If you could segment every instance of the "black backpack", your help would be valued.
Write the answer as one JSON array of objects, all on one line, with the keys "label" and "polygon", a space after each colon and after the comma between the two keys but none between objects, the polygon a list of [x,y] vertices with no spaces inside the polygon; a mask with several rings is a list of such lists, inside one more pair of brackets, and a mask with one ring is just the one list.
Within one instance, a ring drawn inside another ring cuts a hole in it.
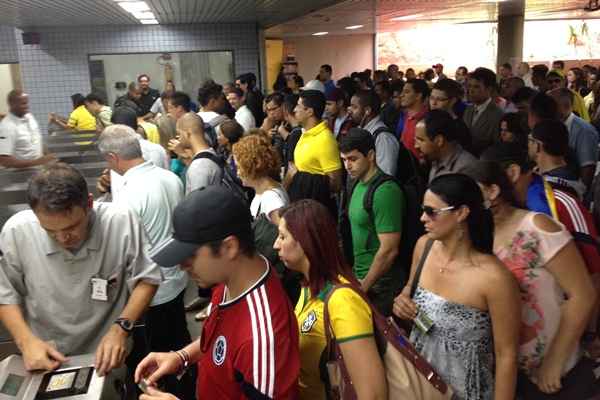
[{"label": "black backpack", "polygon": [[249,203],[249,199],[240,179],[235,174],[227,164],[226,160],[222,157],[206,151],[204,151],[197,154],[192,160],[192,161],[205,158],[210,160],[216,164],[222,169],[223,173],[221,184],[231,190],[234,195],[241,199],[247,204]]},{"label": "black backpack", "polygon": [[[385,183],[391,181],[395,182],[401,189],[404,195],[406,206],[401,235],[399,253],[392,267],[395,272],[394,276],[398,281],[401,289],[407,281],[412,262],[412,257],[415,245],[424,232],[424,227],[420,220],[422,198],[417,191],[416,186],[409,184],[403,184],[395,177],[382,173],[371,181],[363,198],[363,208],[367,213],[371,222],[375,225],[375,218],[373,210],[373,206],[375,193],[380,186]],[[356,181],[352,183],[349,193],[348,204],[356,185]]]},{"label": "black backpack", "polygon": [[[409,185],[414,187],[421,200],[427,188],[427,182],[423,175],[418,161],[415,157],[404,145],[402,141],[398,141],[399,145],[399,149],[396,172],[395,178],[401,183],[401,186]],[[380,127],[373,132],[373,135],[375,142],[379,134],[386,132],[391,133],[388,127]],[[397,140],[396,136],[392,135]]]}]

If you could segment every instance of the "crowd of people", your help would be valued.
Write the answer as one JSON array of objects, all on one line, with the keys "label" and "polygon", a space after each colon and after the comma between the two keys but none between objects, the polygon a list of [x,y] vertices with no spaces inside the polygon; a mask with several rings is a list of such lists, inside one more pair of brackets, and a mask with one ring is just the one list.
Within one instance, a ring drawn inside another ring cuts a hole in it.
[{"label": "crowd of people", "polygon": [[[598,170],[600,111],[599,70],[591,66],[568,69],[558,60],[551,67],[502,64],[498,71],[460,67],[451,80],[440,63],[420,74],[391,65],[385,70],[357,72],[333,82],[331,65],[323,65],[316,79],[305,82],[298,74],[280,75],[272,92],[264,97],[253,73],[242,74],[230,83],[203,82],[194,101],[169,80],[162,93],[150,86],[150,77],[142,74],[110,108],[100,94],[72,95],[73,111],[67,119],[51,114],[48,122],[57,129],[98,133],[95,142],[108,167],[98,181],[94,200],[80,171],[45,152],[39,128],[28,108],[28,96],[20,90],[8,94],[9,113],[0,123],[0,167],[10,168],[44,167],[31,178],[26,196],[31,210],[16,213],[4,226],[0,235],[0,318],[19,346],[28,369],[55,369],[71,354],[95,352],[97,370],[104,374],[126,363],[136,382],[144,381],[148,387],[141,400],[206,399],[327,399],[333,390],[325,369],[329,332],[338,344],[356,399],[388,399],[388,374],[376,340],[375,315],[385,315],[405,327],[408,340],[460,400],[585,399],[599,393],[600,324],[600,181]],[[184,314],[193,309],[203,324],[201,338],[191,339]],[[190,278],[198,285],[198,297],[187,306],[182,299]],[[144,321],[144,330],[134,328],[137,320]]]}]

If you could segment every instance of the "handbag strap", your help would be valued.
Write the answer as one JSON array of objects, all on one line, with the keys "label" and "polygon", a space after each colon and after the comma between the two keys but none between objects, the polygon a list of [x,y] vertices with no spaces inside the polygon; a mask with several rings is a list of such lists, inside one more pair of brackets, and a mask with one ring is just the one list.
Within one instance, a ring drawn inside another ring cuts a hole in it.
[{"label": "handbag strap", "polygon": [[[374,333],[383,337],[386,341],[400,352],[409,362],[413,364],[416,370],[439,391],[443,394],[447,392],[448,386],[437,372],[432,367],[416,350],[408,341],[403,330],[395,323],[392,317],[387,318],[380,314],[367,297],[362,291],[351,284],[337,284],[331,289],[324,300],[324,325],[327,342],[327,351],[329,355],[336,345],[335,338],[331,324],[328,308],[328,304],[329,300],[335,291],[339,289],[347,288],[352,290],[362,298],[368,305],[373,316],[373,321]],[[430,251],[433,240],[427,242],[424,257]]]},{"label": "handbag strap", "polygon": [[429,254],[434,243],[435,240],[429,239],[426,244],[423,252],[419,261],[419,263],[415,271],[415,274],[411,283],[410,298],[413,298],[416,291],[425,262]]}]

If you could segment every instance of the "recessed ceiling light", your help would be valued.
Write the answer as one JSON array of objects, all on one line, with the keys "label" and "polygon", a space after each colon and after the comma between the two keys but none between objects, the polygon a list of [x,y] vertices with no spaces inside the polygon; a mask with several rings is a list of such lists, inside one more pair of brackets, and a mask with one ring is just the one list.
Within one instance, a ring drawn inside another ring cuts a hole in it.
[{"label": "recessed ceiling light", "polygon": [[155,19],[142,19],[139,21],[143,24],[159,24],[159,22]]},{"label": "recessed ceiling light", "polygon": [[136,12],[130,13],[137,19],[156,19],[154,14],[150,11],[146,11],[144,12]]},{"label": "recessed ceiling light", "polygon": [[330,32],[317,32],[312,34],[314,36],[321,36],[326,35]]},{"label": "recessed ceiling light", "polygon": [[123,2],[118,3],[122,8],[128,12],[132,13],[137,12],[141,12],[150,11],[150,9],[146,2],[142,1],[127,1]]},{"label": "recessed ceiling light", "polygon": [[348,26],[344,28],[348,30],[353,30],[358,29],[363,27],[365,25],[351,25],[353,26]]},{"label": "recessed ceiling light", "polygon": [[390,17],[389,21],[400,21],[413,20],[415,19],[424,16],[421,14],[412,14],[414,15],[409,15],[391,18]]}]

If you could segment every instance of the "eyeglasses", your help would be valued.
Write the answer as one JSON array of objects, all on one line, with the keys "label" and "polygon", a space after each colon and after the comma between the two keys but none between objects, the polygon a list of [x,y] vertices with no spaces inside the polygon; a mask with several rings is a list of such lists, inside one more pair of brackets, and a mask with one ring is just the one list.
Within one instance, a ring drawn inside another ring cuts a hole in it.
[{"label": "eyeglasses", "polygon": [[453,210],[457,207],[453,206],[446,207],[444,208],[436,209],[430,206],[427,206],[423,205],[422,208],[422,212],[428,216],[430,218],[434,219],[440,214],[444,212]]},{"label": "eyeglasses", "polygon": [[550,84],[556,84],[561,83],[561,79],[557,78],[558,79],[549,79],[546,81]]}]

